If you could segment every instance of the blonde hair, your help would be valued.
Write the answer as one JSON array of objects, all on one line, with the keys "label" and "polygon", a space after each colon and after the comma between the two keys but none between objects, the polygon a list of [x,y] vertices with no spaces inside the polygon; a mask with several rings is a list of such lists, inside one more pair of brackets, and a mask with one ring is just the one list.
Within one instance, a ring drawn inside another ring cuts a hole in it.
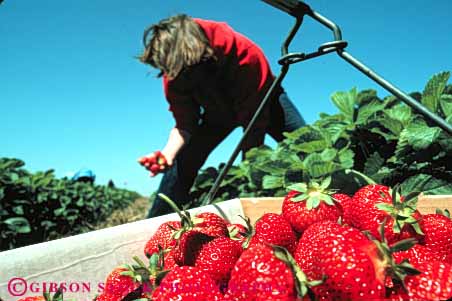
[{"label": "blonde hair", "polygon": [[215,59],[214,51],[210,45],[209,41],[201,27],[189,16],[181,14],[162,20],[146,29],[143,36],[144,52],[139,58],[141,62],[148,64],[160,70],[159,76],[165,75],[170,79],[175,79],[184,69],[210,59]]}]

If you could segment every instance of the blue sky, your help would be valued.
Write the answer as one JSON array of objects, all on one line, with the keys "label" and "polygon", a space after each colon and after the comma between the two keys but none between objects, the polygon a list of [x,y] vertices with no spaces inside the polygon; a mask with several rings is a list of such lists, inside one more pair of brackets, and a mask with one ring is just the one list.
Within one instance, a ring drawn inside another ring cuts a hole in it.
[{"label": "blue sky", "polygon": [[[94,169],[99,184],[105,184],[110,178],[118,185],[147,195],[156,189],[161,176],[150,178],[145,170],[136,163],[137,157],[163,147],[174,123],[163,95],[161,81],[155,77],[156,72],[134,59],[142,50],[141,40],[143,31],[147,26],[176,13],[184,13],[201,18],[224,21],[259,44],[267,55],[275,74],[280,72],[276,62],[280,55],[280,45],[293,23],[293,18],[259,0],[206,0],[126,1],[108,0],[60,1],[52,0],[30,1],[5,0],[0,6],[0,157],[13,157],[23,159],[31,172],[53,169],[58,178],[84,167]],[[409,92],[422,90],[427,80],[435,73],[452,69],[452,40],[449,35],[452,24],[452,1],[446,0],[425,1],[355,0],[334,1],[314,0],[307,3],[317,11],[340,25],[344,39],[349,42],[348,51],[403,90]],[[320,58],[292,66],[283,85],[309,124],[317,119],[320,112],[335,113],[330,97],[333,92],[348,90],[355,86],[359,89],[375,88],[381,97],[389,94],[333,53]],[[292,45],[292,51],[312,51],[320,44],[332,38],[329,31],[307,18]],[[228,159],[240,137],[242,131],[238,128],[209,157],[206,166],[215,166]],[[274,142],[268,139],[267,143],[274,146]]]}]

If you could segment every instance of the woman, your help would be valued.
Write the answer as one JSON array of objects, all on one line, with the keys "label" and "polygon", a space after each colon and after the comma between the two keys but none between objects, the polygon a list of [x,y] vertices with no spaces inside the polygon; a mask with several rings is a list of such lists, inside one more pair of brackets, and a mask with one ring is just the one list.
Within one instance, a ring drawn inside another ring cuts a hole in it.
[{"label": "woman", "polygon": [[[158,191],[168,196],[181,205],[189,202],[189,191],[200,169],[213,149],[238,126],[246,128],[274,79],[268,61],[260,48],[253,42],[224,23],[192,18],[186,15],[177,15],[163,20],[147,29],[144,34],[145,50],[139,60],[160,70],[159,76],[163,76],[164,91],[176,124],[169,134],[168,142],[161,152],[155,152],[140,159],[141,163],[151,170],[151,177],[160,172],[165,172]],[[282,87],[277,87],[243,145],[242,151],[244,155],[250,148],[262,145],[266,132],[277,141],[283,140],[283,132],[294,130],[306,124],[303,118],[288,98]],[[157,197],[147,217],[152,217],[172,212],[166,203]],[[151,166],[156,159],[160,159],[159,169]]]}]

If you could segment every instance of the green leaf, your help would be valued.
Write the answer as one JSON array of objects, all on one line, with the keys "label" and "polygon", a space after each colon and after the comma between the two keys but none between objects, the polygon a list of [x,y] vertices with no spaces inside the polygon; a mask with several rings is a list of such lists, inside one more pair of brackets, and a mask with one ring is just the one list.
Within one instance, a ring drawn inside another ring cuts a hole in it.
[{"label": "green leaf", "polygon": [[404,126],[406,126],[411,122],[412,118],[412,113],[411,108],[405,105],[398,105],[386,110],[385,109],[385,113],[390,119],[398,121]]},{"label": "green leaf", "polygon": [[302,152],[310,154],[310,153],[319,152],[331,146],[331,144],[329,143],[324,139],[320,140],[319,140],[307,142],[299,144],[294,144],[290,145],[290,149],[295,152],[297,153]]},{"label": "green leaf", "polygon": [[348,169],[353,167],[354,163],[354,152],[350,149],[344,149],[339,152],[339,161],[343,169]]},{"label": "green leaf", "polygon": [[20,217],[11,217],[2,222],[7,225],[9,229],[10,229],[18,233],[24,234],[29,233],[31,232],[31,228],[29,222],[26,218]]},{"label": "green leaf", "polygon": [[358,89],[354,88],[348,92],[337,92],[331,96],[333,102],[340,111],[345,116],[348,121],[353,122],[354,120],[355,108],[357,101],[357,90]]},{"label": "green leaf", "polygon": [[328,149],[324,149],[321,153],[322,159],[324,161],[333,161],[335,158],[338,152],[336,149],[330,148],[326,148]]},{"label": "green leaf", "polygon": [[265,175],[263,178],[263,180],[262,185],[263,189],[274,189],[284,187],[284,177],[282,176]]},{"label": "green leaf", "polygon": [[326,162],[322,160],[322,156],[321,155],[317,153],[313,153],[313,154],[308,155],[304,161],[303,162],[308,173],[312,178],[319,178],[330,174],[336,170],[339,169],[333,162]]},{"label": "green leaf", "polygon": [[383,165],[385,161],[376,150],[375,152],[370,155],[365,164],[364,169],[364,174],[368,175],[371,177],[376,174],[377,174],[380,169]]},{"label": "green leaf", "polygon": [[374,206],[377,207],[379,209],[389,213],[393,213],[395,212],[395,208],[390,204],[384,203],[379,203]]},{"label": "green leaf", "polygon": [[443,113],[445,117],[449,117],[452,116],[452,95],[448,95],[442,94],[440,100],[440,106]]},{"label": "green leaf", "polygon": [[436,178],[431,175],[425,174],[417,174],[417,175],[410,177],[401,184],[402,194],[406,195],[411,192],[416,191],[420,191],[425,194],[442,195],[447,195],[452,194],[452,184],[447,181]]},{"label": "green leaf", "polygon": [[356,122],[356,124],[367,124],[373,115],[374,115],[379,111],[380,111],[384,108],[384,104],[381,101],[375,100],[362,107],[358,110],[358,114]]},{"label": "green leaf", "polygon": [[439,136],[441,132],[441,129],[436,127],[429,127],[425,125],[418,123],[413,123],[404,130],[402,132],[400,136],[401,141],[405,138],[409,145],[411,145],[415,151],[417,151],[428,148],[432,143],[436,141]]},{"label": "green leaf", "polygon": [[450,72],[443,72],[435,75],[430,79],[425,88],[423,92],[422,99],[422,104],[427,107],[430,111],[436,113],[441,96],[446,86],[448,80],[450,76]]},{"label": "green leaf", "polygon": [[289,186],[288,185],[288,190],[294,190],[300,192],[307,192],[307,184],[305,183],[295,183],[297,184],[293,184]]}]

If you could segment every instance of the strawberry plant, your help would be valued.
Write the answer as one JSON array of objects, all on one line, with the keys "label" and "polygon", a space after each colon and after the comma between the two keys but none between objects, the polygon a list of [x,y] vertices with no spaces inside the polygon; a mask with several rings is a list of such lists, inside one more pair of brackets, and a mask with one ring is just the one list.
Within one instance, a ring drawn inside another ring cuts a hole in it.
[{"label": "strawberry plant", "polygon": [[[403,192],[422,191],[426,194],[452,194],[452,138],[418,114],[393,95],[380,100],[375,90],[359,91],[354,88],[346,92],[335,92],[331,98],[338,110],[337,114],[320,113],[320,119],[293,132],[285,134],[286,138],[273,149],[267,146],[252,149],[247,153],[246,160],[232,167],[219,189],[215,201],[240,197],[283,196],[290,185],[309,179],[320,180],[332,175],[331,189],[339,189],[350,196],[366,183],[363,179],[346,172],[351,169],[361,172],[379,183],[389,186],[400,184]],[[432,76],[421,93],[417,92],[411,93],[412,97],[419,101],[430,110],[446,120],[452,123],[452,85],[447,85],[450,76],[450,72],[443,72]],[[218,174],[218,169],[210,167],[200,172],[191,191],[194,206],[200,206]]]},{"label": "strawberry plant", "polygon": [[61,179],[54,178],[53,170],[42,172],[31,173],[22,167],[26,164],[22,160],[7,158],[0,158],[0,250],[6,250],[18,247],[80,233],[91,230],[95,224],[109,216],[114,209],[125,207],[138,197],[137,193],[112,187],[72,181],[65,178]]}]

